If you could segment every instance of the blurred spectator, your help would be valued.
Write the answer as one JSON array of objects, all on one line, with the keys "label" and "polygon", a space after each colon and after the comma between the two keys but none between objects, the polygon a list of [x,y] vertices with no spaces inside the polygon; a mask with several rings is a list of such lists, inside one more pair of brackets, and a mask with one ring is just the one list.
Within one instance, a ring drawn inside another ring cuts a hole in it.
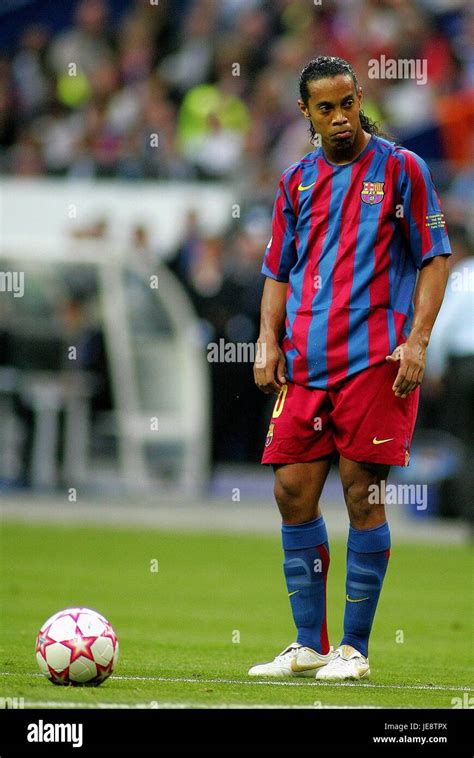
[{"label": "blurred spectator", "polygon": [[470,162],[456,174],[446,194],[445,203],[445,212],[450,222],[459,226],[464,227],[467,231],[471,247],[474,246],[474,167],[473,163],[474,157],[474,135],[471,134],[469,145],[471,156]]},{"label": "blurred spectator", "polygon": [[[248,345],[250,352],[246,360],[210,362],[212,394],[213,459],[218,460],[259,460],[261,438],[264,433],[269,399],[257,390],[254,384],[252,366],[252,349],[258,336],[260,303],[264,280],[260,275],[261,255],[270,234],[271,219],[268,211],[256,209],[244,218],[241,230],[225,239],[205,237],[200,229],[197,212],[193,210],[188,213],[186,233],[180,248],[168,264],[185,284],[200,320],[203,347],[207,351],[210,345]],[[252,424],[247,423],[252,417]]]},{"label": "blurred spectator", "polygon": [[75,18],[75,26],[61,34],[53,40],[49,53],[49,65],[58,77],[69,75],[69,68],[71,64],[75,65],[79,71],[92,76],[99,65],[111,56],[112,51],[106,24],[107,18],[107,4],[102,0],[81,0],[77,6]]},{"label": "blurred spectator", "polygon": [[91,407],[93,419],[97,412],[110,410],[113,406],[110,376],[104,338],[95,313],[96,307],[95,299],[86,294],[76,293],[63,302],[60,311],[60,315],[65,327],[65,337],[68,342],[76,347],[76,360],[65,362],[65,368],[69,371],[78,371],[90,374],[93,385]]},{"label": "blurred spectator", "polygon": [[229,76],[218,85],[200,85],[190,90],[183,100],[179,118],[179,141],[186,158],[199,169],[201,176],[208,178],[226,176],[233,172],[238,164],[244,144],[244,136],[249,127],[249,116],[245,103],[233,92],[234,86]]},{"label": "blurred spectator", "polygon": [[107,235],[108,225],[106,218],[99,217],[87,225],[83,225],[79,226],[72,231],[72,236],[76,239],[102,239]]},{"label": "blurred spectator", "polygon": [[474,404],[474,258],[472,248],[463,232],[453,229],[452,240],[455,261],[451,271],[443,305],[434,327],[430,341],[423,392],[425,409],[432,408],[431,418],[436,417],[436,426],[447,431],[463,443],[464,456],[457,476],[444,482],[441,488],[439,511],[444,516],[462,516],[474,521],[472,493],[474,485],[474,474],[472,463],[474,452],[474,417],[472,411]]},{"label": "blurred spectator", "polygon": [[0,142],[1,168],[8,169],[7,162],[8,151],[18,138],[20,130],[20,124],[15,112],[16,96],[14,85],[11,74],[11,68],[8,61],[0,58]]},{"label": "blurred spectator", "polygon": [[37,118],[33,124],[34,131],[38,136],[38,143],[44,163],[46,171],[51,174],[62,174],[66,172],[70,164],[71,158],[75,145],[80,137],[82,126],[82,118],[77,114],[73,114],[62,104],[58,100],[54,100],[47,113]]},{"label": "blurred spectator", "polygon": [[195,268],[196,262],[201,256],[201,252],[204,244],[202,235],[200,230],[198,213],[196,209],[192,209],[187,213],[183,238],[176,252],[168,259],[167,263],[171,269],[189,290],[191,287],[191,273]]},{"label": "blurred spectator", "polygon": [[452,267],[443,305],[432,332],[427,365],[427,379],[433,383],[445,382],[449,384],[450,391],[446,392],[444,410],[450,430],[470,446],[474,446],[474,421],[471,411],[474,406],[474,256],[463,257]]},{"label": "blurred spectator", "polygon": [[24,118],[32,117],[38,113],[47,102],[51,86],[51,82],[45,65],[45,61],[48,39],[48,33],[44,26],[36,25],[27,28],[20,39],[18,51],[14,59],[12,69],[13,77],[18,99],[18,109]]},{"label": "blurred spectator", "polygon": [[159,258],[149,238],[148,230],[145,224],[139,223],[132,228],[131,236],[131,240],[129,252],[129,261],[134,270],[140,270],[146,281],[149,281],[149,276],[155,271]]},{"label": "blurred spectator", "polygon": [[19,133],[16,141],[9,150],[9,167],[12,173],[18,176],[24,177],[37,176],[44,173],[45,167],[41,153],[39,141],[31,128],[25,127]]},{"label": "blurred spectator", "polygon": [[189,89],[208,80],[211,73],[214,40],[215,22],[215,8],[212,4],[199,0],[191,5],[190,10],[183,23],[177,51],[164,58],[159,67],[159,72],[163,77],[180,95],[184,95]]}]

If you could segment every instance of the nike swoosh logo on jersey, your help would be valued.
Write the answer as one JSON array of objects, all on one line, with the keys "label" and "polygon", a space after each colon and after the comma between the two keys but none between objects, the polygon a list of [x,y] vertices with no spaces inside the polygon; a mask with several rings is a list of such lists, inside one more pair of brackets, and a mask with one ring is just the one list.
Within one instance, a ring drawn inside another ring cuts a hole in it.
[{"label": "nike swoosh logo on jersey", "polygon": [[394,438],[390,438],[382,440],[378,440],[375,436],[372,441],[374,445],[377,445],[385,443],[391,441],[393,441]]},{"label": "nike swoosh logo on jersey", "polygon": [[300,191],[304,191],[314,186],[316,182],[313,182],[312,184],[305,186],[304,186],[300,183],[298,187],[299,192]]},{"label": "nike swoosh logo on jersey", "polygon": [[349,602],[361,602],[370,598],[368,597],[367,597],[359,599],[351,599],[347,593],[346,595],[346,600]]},{"label": "nike swoosh logo on jersey", "polygon": [[299,589],[294,591],[293,591],[288,594],[288,597],[290,597],[300,591]]}]

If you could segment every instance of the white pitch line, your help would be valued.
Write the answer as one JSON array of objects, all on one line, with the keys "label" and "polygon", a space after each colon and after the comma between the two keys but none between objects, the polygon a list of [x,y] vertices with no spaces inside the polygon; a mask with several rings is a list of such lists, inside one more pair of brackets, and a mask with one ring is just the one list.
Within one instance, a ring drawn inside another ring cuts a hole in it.
[{"label": "white pitch line", "polygon": [[352,682],[327,682],[318,680],[312,681],[291,681],[251,680],[232,680],[217,678],[216,679],[169,677],[144,677],[122,676],[114,676],[113,678],[119,680],[142,681],[152,681],[186,683],[225,684],[277,686],[301,686],[299,687],[311,686],[322,687],[326,686],[337,687],[361,687],[379,689],[411,689],[415,690],[464,691],[470,692],[474,687],[460,686],[412,685],[404,685],[400,684],[388,685],[370,683]]},{"label": "white pitch line", "polygon": [[[453,686],[433,685],[413,685],[395,684],[391,685],[357,682],[340,682],[310,681],[306,677],[305,681],[285,681],[263,680],[239,680],[216,678],[158,677],[134,676],[120,676],[112,675],[112,680],[127,681],[141,681],[160,682],[206,684],[254,685],[266,686],[329,687],[337,687],[341,688],[348,687],[379,689],[396,689],[426,691],[440,691],[471,692],[474,688],[466,685]],[[0,672],[0,676],[19,676],[14,672]],[[25,676],[43,677],[40,673],[24,674]]]},{"label": "white pitch line", "polygon": [[280,709],[308,709],[312,710],[329,709],[383,709],[383,706],[369,706],[331,705],[317,705],[259,704],[240,704],[236,703],[220,704],[213,704],[194,702],[163,702],[155,701],[156,705],[151,706],[150,703],[136,703],[132,704],[122,703],[100,702],[91,704],[59,701],[24,701],[24,708],[52,708],[75,709],[144,709],[148,710],[167,709]]}]

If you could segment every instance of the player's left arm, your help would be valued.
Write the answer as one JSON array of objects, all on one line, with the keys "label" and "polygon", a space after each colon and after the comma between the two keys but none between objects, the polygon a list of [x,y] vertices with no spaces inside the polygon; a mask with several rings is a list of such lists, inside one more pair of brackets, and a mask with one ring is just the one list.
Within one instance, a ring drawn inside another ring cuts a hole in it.
[{"label": "player's left arm", "polygon": [[397,397],[406,398],[408,394],[421,384],[425,368],[426,351],[434,323],[442,303],[448,278],[448,257],[451,252],[440,201],[429,168],[423,159],[406,149],[396,151],[401,167],[397,185],[397,189],[403,209],[401,224],[407,241],[407,248],[419,273],[414,296],[414,317],[408,337],[403,344],[399,344],[386,360],[390,362],[399,362],[399,369],[392,389]]},{"label": "player's left arm", "polygon": [[449,273],[447,256],[440,255],[427,260],[420,272],[415,291],[414,304],[415,308],[412,326],[406,342],[396,347],[392,354],[386,357],[388,362],[399,362],[399,369],[392,389],[397,397],[405,398],[411,392],[422,383],[426,361],[426,353],[432,329],[443,300]]}]

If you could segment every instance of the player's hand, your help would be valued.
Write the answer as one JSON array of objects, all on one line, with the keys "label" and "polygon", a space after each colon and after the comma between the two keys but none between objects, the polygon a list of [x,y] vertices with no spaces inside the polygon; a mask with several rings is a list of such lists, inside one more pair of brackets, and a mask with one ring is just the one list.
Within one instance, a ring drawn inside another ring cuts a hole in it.
[{"label": "player's hand", "polygon": [[256,385],[260,390],[266,394],[274,393],[279,394],[282,385],[286,383],[285,373],[286,369],[286,363],[284,354],[277,342],[272,340],[259,339],[257,343],[257,353],[256,360],[254,364],[254,377]]},{"label": "player's hand", "polygon": [[408,339],[407,342],[397,346],[391,355],[386,356],[386,361],[394,363],[399,362],[400,366],[394,383],[392,389],[397,397],[406,398],[408,394],[421,384],[423,378],[425,367],[425,360],[426,348],[422,345],[416,342],[411,343]]}]

